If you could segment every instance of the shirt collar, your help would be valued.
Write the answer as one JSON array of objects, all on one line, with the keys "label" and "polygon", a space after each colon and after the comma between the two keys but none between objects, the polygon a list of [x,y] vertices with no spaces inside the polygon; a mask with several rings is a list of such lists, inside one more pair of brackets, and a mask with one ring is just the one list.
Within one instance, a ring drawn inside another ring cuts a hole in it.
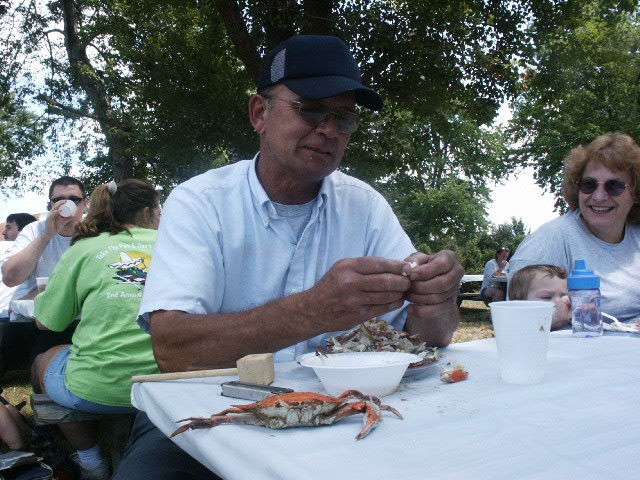
[{"label": "shirt collar", "polygon": [[[249,165],[248,180],[254,205],[263,222],[263,225],[267,226],[272,216],[276,215],[275,208],[272,202],[269,198],[258,177],[257,170],[257,166],[260,156],[259,151],[253,158]],[[326,207],[327,200],[333,187],[333,173],[323,180],[314,207],[314,213],[311,215],[314,217]]]}]

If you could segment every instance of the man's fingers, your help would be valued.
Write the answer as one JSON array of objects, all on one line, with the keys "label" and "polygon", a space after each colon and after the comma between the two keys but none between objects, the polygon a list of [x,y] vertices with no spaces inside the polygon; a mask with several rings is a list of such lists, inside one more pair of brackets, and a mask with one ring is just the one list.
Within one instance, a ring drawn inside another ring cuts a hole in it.
[{"label": "man's fingers", "polygon": [[457,290],[452,291],[450,290],[445,292],[435,293],[418,294],[418,293],[409,292],[405,295],[405,299],[410,302],[415,304],[428,305],[435,305],[447,302],[451,298],[457,294]]},{"label": "man's fingers", "polygon": [[[411,276],[411,280],[418,281],[430,280],[448,273],[458,266],[457,259],[454,253],[450,251],[442,251],[437,254],[432,256],[423,255],[425,257],[417,257],[418,259],[423,261],[423,263],[418,264],[418,266],[412,269]],[[460,280],[464,272],[460,266]]]},{"label": "man's fingers", "polygon": [[359,257],[340,261],[345,267],[353,269],[356,272],[363,275],[368,275],[388,273],[396,275],[402,275],[404,271],[403,268],[407,262],[379,257]]}]

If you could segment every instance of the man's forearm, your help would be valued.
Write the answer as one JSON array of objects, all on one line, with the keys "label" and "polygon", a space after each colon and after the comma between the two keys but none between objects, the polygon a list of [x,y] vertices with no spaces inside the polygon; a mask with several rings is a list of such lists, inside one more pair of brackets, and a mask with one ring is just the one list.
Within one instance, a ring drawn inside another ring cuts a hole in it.
[{"label": "man's forearm", "polygon": [[43,232],[32,242],[19,252],[7,259],[2,266],[2,280],[4,284],[10,287],[19,285],[25,281],[35,270],[39,261],[52,237]]},{"label": "man's forearm", "polygon": [[208,369],[234,366],[238,359],[248,354],[274,352],[312,337],[330,329],[316,321],[305,307],[304,293],[287,297],[248,311],[235,313],[198,315],[177,311],[160,311],[152,313],[150,322],[154,352],[158,364],[162,372]]}]

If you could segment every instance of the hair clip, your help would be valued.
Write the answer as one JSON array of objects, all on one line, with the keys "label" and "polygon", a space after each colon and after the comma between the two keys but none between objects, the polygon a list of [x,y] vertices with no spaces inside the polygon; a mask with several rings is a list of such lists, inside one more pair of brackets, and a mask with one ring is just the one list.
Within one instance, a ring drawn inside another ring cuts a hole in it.
[{"label": "hair clip", "polygon": [[107,184],[108,192],[112,197],[117,191],[117,186],[116,182],[112,180]]}]

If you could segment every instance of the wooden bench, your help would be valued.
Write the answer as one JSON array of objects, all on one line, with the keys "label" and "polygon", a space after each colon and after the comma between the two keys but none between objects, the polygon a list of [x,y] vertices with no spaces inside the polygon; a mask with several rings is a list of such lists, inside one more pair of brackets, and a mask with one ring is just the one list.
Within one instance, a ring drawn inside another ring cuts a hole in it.
[{"label": "wooden bench", "polygon": [[459,308],[464,300],[477,301],[484,302],[488,306],[490,299],[481,295],[480,290],[482,284],[483,276],[481,275],[464,275],[462,279],[457,297],[457,304]]},{"label": "wooden bench", "polygon": [[482,296],[479,292],[469,292],[465,293],[458,293],[457,298],[457,304],[459,308],[464,300],[475,301],[479,301],[483,302],[488,306],[490,299],[487,297]]},{"label": "wooden bench", "polygon": [[120,462],[128,441],[134,416],[133,414],[95,414],[67,408],[52,401],[47,394],[35,394],[31,394],[31,407],[34,413],[34,423],[39,426],[50,425],[79,421],[98,421],[101,444],[110,454],[111,465],[114,472]]}]

